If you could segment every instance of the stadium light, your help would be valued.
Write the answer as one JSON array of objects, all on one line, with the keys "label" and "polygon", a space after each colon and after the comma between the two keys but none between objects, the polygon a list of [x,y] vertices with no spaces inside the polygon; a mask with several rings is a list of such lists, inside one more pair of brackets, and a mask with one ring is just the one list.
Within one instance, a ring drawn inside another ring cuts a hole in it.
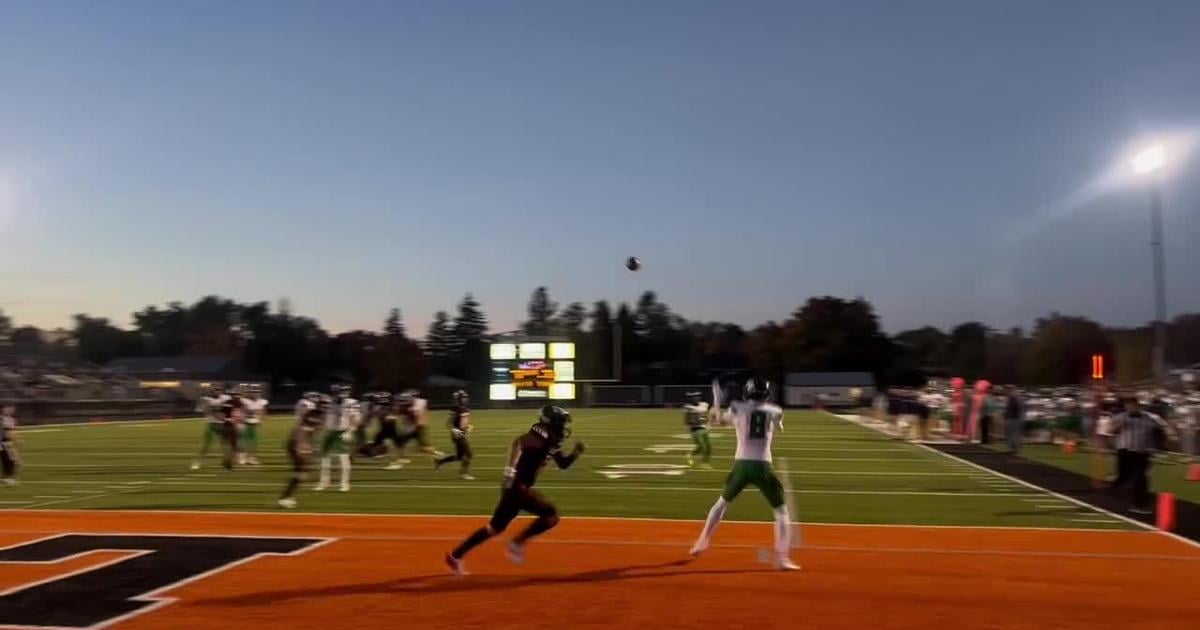
[{"label": "stadium light", "polygon": [[1130,162],[1135,174],[1142,175],[1150,174],[1158,171],[1167,165],[1168,157],[1166,147],[1160,144],[1155,144],[1144,148],[1139,151],[1131,158]]}]

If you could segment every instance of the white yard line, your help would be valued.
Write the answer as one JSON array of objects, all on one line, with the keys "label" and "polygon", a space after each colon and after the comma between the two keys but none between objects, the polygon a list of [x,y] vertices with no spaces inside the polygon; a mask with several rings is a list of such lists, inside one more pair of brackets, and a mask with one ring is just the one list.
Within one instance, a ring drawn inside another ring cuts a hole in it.
[{"label": "white yard line", "polygon": [[[492,513],[468,514],[322,512],[282,510],[238,510],[158,509],[151,508],[112,510],[107,512],[134,516],[145,513],[169,515],[178,514],[227,515],[260,515],[284,517],[360,517],[374,519],[404,519],[413,518],[436,519],[486,519],[492,517]],[[911,524],[903,523],[799,522],[804,525],[839,527],[899,529],[936,529],[984,531],[991,530],[1002,531],[1013,530],[1024,531],[1075,532],[1083,534],[1143,536],[1153,533],[1142,530],[1121,530],[1044,526]],[[572,515],[571,519],[576,520],[682,523],[704,523],[704,518],[674,518]],[[84,519],[91,512],[87,509],[73,508],[52,508],[35,510],[39,512],[60,512],[77,515]],[[724,519],[723,523],[759,525],[770,525],[770,520],[754,521],[732,520]],[[3,529],[0,524],[0,532],[11,533],[40,533]]]},{"label": "white yard line", "polygon": [[[997,471],[920,443],[914,445],[930,452],[958,462],[1045,494],[1053,496],[1076,505],[1149,531],[1157,532],[1183,542],[1191,546],[1200,548],[1200,543],[1172,533],[1160,530],[1146,523],[1121,515],[1074,498]],[[877,430],[870,426],[838,416],[834,416],[866,429]]]},{"label": "white yard line", "polygon": [[[669,492],[720,492],[722,486],[679,486],[667,484],[659,485],[632,485],[617,482],[607,485],[577,485],[539,484],[538,488],[550,490]],[[823,495],[905,496],[999,497],[1027,497],[1030,493],[903,491],[878,491],[795,489],[792,494]],[[481,491],[495,492],[495,484],[489,481],[483,483],[463,482],[451,484],[383,483],[359,481],[352,486],[357,490],[386,490],[390,491],[437,490]],[[219,487],[279,487],[279,483],[227,481],[223,480],[199,481],[187,482],[157,481],[154,486]],[[121,486],[122,489],[138,489]]]}]

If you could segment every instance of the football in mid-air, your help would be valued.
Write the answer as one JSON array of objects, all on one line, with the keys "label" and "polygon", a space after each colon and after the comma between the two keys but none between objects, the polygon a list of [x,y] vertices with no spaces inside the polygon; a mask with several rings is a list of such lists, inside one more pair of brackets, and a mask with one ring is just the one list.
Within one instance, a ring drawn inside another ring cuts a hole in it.
[{"label": "football in mid-air", "polygon": [[630,271],[637,271],[641,268],[642,264],[639,258],[631,256],[627,259],[625,264],[626,268]]}]

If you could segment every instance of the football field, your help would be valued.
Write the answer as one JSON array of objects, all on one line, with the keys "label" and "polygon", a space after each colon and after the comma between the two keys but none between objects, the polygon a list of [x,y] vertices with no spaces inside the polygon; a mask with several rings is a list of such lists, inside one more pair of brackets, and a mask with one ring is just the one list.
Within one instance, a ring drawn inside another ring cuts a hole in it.
[{"label": "football field", "polygon": [[[826,413],[789,412],[783,433],[776,435],[774,453],[780,464],[785,459],[800,522],[1105,528],[1126,529],[1130,524],[922,448],[894,440]],[[262,464],[224,471],[215,455],[198,471],[188,470],[201,442],[203,423],[197,420],[32,427],[21,432],[21,450],[25,465],[20,485],[2,491],[0,507],[25,509],[62,508],[261,511],[277,509],[274,503],[289,472],[281,444],[293,420],[279,415],[266,422],[259,451]],[[713,430],[713,470],[689,469],[684,458],[693,446],[676,410],[576,410],[573,439],[584,440],[589,450],[571,470],[546,469],[538,485],[568,515],[692,519],[702,518],[720,491],[733,457],[734,439],[730,429]],[[444,514],[487,514],[496,500],[509,442],[532,424],[536,411],[474,411],[474,481],[459,480],[457,463],[435,472],[429,458],[410,449],[411,463],[397,471],[383,469],[387,460],[356,458],[351,492],[312,492],[309,483],[299,495],[301,512]],[[737,520],[769,520],[771,511],[753,488],[732,507],[728,517]],[[429,429],[435,447],[452,450],[438,411]]]},{"label": "football field", "polygon": [[[692,560],[686,552],[722,486],[735,444],[727,429],[715,430],[713,471],[688,468],[683,460],[692,445],[676,410],[579,409],[575,412],[574,433],[589,449],[567,472],[548,467],[537,486],[560,508],[561,525],[530,543],[525,565],[513,566],[503,557],[503,540],[526,525],[523,519],[467,557],[469,577],[450,576],[441,555],[485,521],[497,498],[508,442],[534,422],[532,411],[474,411],[475,481],[460,480],[456,463],[436,474],[428,457],[413,452],[402,470],[384,470],[386,460],[356,458],[351,492],[301,490],[297,510],[282,510],[274,504],[288,474],[281,445],[291,418],[271,417],[260,450],[261,466],[224,471],[215,457],[190,471],[204,427],[196,420],[27,427],[20,436],[24,466],[20,485],[0,488],[0,628],[200,629],[325,627],[544,628],[699,627],[730,618],[733,627],[780,628],[926,628],[953,618],[957,627],[1018,628],[1186,628],[1200,613],[1191,578],[1200,565],[1199,547],[916,445],[899,442],[835,415],[790,411],[774,445],[777,464],[786,464],[803,540],[793,554],[804,570],[783,574],[759,562],[771,542],[770,509],[753,488],[734,503],[707,554]],[[436,411],[431,435],[442,450],[450,444]],[[1140,589],[1126,588],[1130,574],[1138,575]]]}]

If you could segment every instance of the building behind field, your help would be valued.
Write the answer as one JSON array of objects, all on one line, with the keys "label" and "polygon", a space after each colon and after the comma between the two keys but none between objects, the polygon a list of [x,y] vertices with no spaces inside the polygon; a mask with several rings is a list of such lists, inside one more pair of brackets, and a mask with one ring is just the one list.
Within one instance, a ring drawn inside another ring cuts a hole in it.
[{"label": "building behind field", "polygon": [[823,406],[856,406],[872,399],[876,392],[874,377],[868,372],[796,372],[785,375],[784,393],[784,405],[791,407],[810,407],[819,404]]}]

